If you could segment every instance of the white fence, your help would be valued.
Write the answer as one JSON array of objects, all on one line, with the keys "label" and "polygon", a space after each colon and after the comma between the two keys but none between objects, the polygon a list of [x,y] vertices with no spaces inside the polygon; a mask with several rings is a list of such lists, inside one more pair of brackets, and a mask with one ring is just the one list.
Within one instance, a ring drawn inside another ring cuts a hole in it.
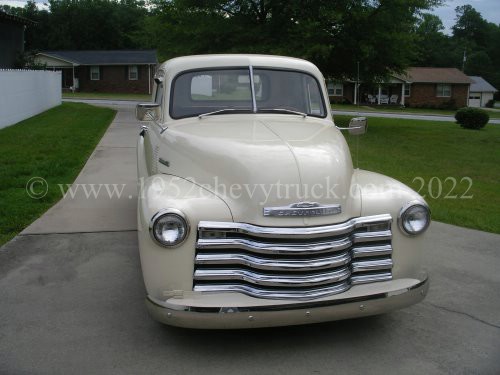
[{"label": "white fence", "polygon": [[0,128],[3,128],[33,116],[48,109],[61,104],[61,72],[55,71],[25,70],[0,70]]}]

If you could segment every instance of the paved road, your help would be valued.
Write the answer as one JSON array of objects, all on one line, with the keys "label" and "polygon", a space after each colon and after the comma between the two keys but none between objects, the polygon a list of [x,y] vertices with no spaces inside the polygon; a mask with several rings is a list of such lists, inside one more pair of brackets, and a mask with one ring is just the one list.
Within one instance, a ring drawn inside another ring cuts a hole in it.
[{"label": "paved road", "polygon": [[[455,122],[454,116],[442,115],[424,115],[414,114],[392,113],[381,112],[361,111],[341,111],[333,110],[333,114],[344,115],[348,115],[370,117],[394,118],[435,121]],[[108,105],[135,105],[140,102],[135,101],[115,100],[86,99],[64,99],[64,101],[84,102],[89,104]],[[490,119],[489,124],[500,124],[500,119]]]},{"label": "paved road", "polygon": [[[64,199],[38,221],[0,250],[0,374],[316,374],[349,373],[402,374],[467,373],[498,374],[500,370],[500,274],[499,236],[434,222],[428,233],[425,261],[431,275],[431,289],[426,299],[420,304],[387,315],[317,325],[241,331],[196,331],[163,326],[149,318],[143,303],[144,291],[138,255],[134,211],[135,199],[129,199],[128,186],[123,201],[101,199],[93,203],[77,193],[75,201]],[[131,108],[118,106],[119,114],[77,180],[98,183],[103,176],[117,184],[134,184],[135,171],[133,142],[137,131]]]},{"label": "paved road", "polygon": [[[368,117],[391,118],[409,119],[418,120],[436,121],[455,122],[454,116],[442,115],[425,115],[413,114],[391,113],[378,112],[364,111],[338,111],[334,110],[332,114],[343,115],[351,115]],[[500,124],[500,119],[495,119],[491,118],[489,121],[490,124]]]}]

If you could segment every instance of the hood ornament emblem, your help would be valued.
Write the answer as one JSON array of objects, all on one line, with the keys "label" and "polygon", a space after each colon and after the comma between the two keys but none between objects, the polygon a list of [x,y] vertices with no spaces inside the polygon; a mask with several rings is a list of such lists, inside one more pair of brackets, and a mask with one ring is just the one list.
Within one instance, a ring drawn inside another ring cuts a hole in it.
[{"label": "hood ornament emblem", "polygon": [[294,203],[287,206],[273,207],[265,207],[263,210],[263,216],[289,217],[293,217],[297,216],[308,217],[320,216],[335,215],[342,213],[341,204],[334,204],[324,205],[314,202],[297,202],[299,203]]}]

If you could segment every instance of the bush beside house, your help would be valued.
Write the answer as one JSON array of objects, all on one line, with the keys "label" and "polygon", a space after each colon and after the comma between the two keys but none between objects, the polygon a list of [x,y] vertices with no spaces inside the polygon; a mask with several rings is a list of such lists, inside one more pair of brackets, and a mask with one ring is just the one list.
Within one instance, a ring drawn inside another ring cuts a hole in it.
[{"label": "bush beside house", "polygon": [[462,127],[470,129],[474,129],[478,130],[484,127],[488,123],[489,119],[489,115],[486,111],[476,108],[461,108],[456,112],[455,117],[456,121]]}]

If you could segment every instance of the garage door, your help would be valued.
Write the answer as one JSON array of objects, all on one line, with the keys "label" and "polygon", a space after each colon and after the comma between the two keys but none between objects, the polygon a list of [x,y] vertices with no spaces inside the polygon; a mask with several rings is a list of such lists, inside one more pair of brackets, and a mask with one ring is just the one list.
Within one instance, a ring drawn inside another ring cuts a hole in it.
[{"label": "garage door", "polygon": [[480,94],[470,93],[468,103],[470,108],[471,107],[480,107],[481,103],[481,98]]}]

